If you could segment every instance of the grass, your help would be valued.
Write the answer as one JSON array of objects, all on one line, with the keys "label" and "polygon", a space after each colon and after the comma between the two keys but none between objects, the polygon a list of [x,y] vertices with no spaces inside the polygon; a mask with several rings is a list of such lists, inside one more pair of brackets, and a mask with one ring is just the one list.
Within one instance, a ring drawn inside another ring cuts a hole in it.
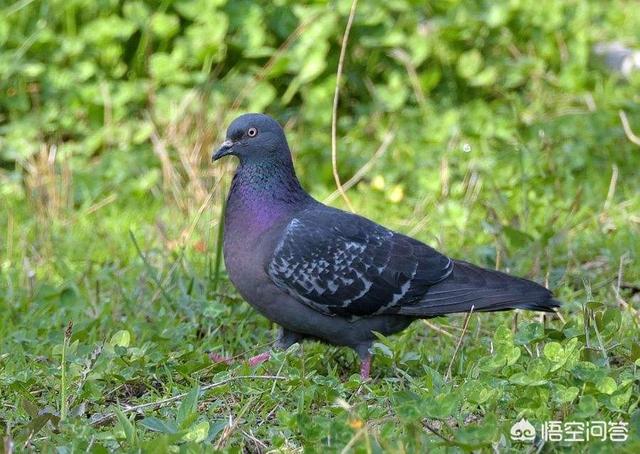
[{"label": "grass", "polygon": [[[402,333],[376,342],[372,380],[361,383],[354,352],[312,342],[295,346],[253,369],[244,360],[270,347],[277,329],[241,299],[228,281],[221,258],[221,215],[233,165],[209,163],[209,148],[239,109],[281,112],[302,182],[319,199],[347,208],[332,182],[330,108],[346,9],[296,5],[296,16],[282,14],[291,4],[247,10],[231,2],[204,15],[196,2],[157,11],[140,2],[51,8],[39,2],[18,2],[0,15],[0,38],[17,64],[1,65],[0,144],[0,434],[5,452],[222,452],[347,452],[637,452],[640,448],[640,170],[638,76],[624,80],[590,64],[591,42],[635,33],[640,17],[626,2],[522,2],[487,6],[476,2],[427,6],[413,14],[361,1],[346,55],[339,117],[336,122],[338,171],[354,211],[444,250],[447,254],[544,282],[564,303],[556,317],[524,312],[461,315],[416,322]],[[525,418],[538,429],[547,421],[627,423],[628,441],[547,441],[524,442],[511,439],[511,426]],[[222,29],[245,18],[253,35]],[[232,365],[211,362],[211,352],[236,358]]]},{"label": "grass", "polygon": [[[472,314],[466,326],[463,315],[414,323],[407,331],[376,343],[373,380],[361,384],[354,352],[310,342],[275,355],[274,359],[252,370],[243,360],[269,347],[275,329],[237,296],[220,267],[219,220],[225,184],[221,182],[199,209],[184,213],[177,204],[141,194],[134,200],[108,196],[88,206],[71,206],[62,194],[75,182],[60,164],[41,171],[38,188],[31,188],[5,212],[0,372],[0,416],[4,421],[6,438],[18,448],[82,450],[165,450],[175,445],[186,451],[217,449],[340,451],[410,451],[427,448],[446,450],[496,449],[518,451],[527,446],[510,440],[509,427],[523,416],[538,423],[547,420],[610,420],[631,423],[629,449],[638,443],[638,271],[636,246],[638,197],[625,167],[587,174],[575,179],[541,205],[530,195],[526,168],[509,182],[477,182],[488,174],[456,176],[455,168],[468,154],[451,155],[437,168],[442,186],[438,194],[410,194],[400,203],[390,203],[388,187],[378,178],[367,178],[349,192],[357,211],[431,243],[441,243],[448,254],[503,268],[550,284],[565,303],[558,317],[542,317],[534,313]],[[493,232],[490,218],[526,212],[529,218],[554,219],[549,229],[554,233],[542,249],[525,224]],[[616,443],[549,443],[544,450],[618,449]],[[557,201],[563,191],[578,193],[586,182],[605,190],[596,198]],[[235,365],[214,364],[207,358],[210,351],[238,358]],[[568,208],[556,212],[556,202]]]}]

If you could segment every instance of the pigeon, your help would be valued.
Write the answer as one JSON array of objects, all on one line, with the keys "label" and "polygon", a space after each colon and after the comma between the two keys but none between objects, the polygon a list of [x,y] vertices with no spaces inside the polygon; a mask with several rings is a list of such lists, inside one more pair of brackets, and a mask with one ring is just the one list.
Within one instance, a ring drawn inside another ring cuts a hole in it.
[{"label": "pigeon", "polygon": [[[450,258],[418,240],[386,228],[364,217],[322,204],[305,191],[297,178],[285,133],[277,121],[264,114],[250,113],[239,116],[229,125],[225,140],[212,156],[213,162],[225,156],[236,156],[239,160],[229,191],[224,215],[223,242],[224,263],[230,280],[242,297],[260,313],[281,327],[275,346],[282,349],[307,339],[355,349],[361,360],[360,374],[363,380],[369,379],[372,356],[370,350],[377,333],[387,336],[405,330],[415,319],[425,319],[456,313],[495,311],[518,309],[553,312],[560,304],[548,289],[534,282]],[[249,361],[254,364],[267,360],[271,353],[265,352]]]}]

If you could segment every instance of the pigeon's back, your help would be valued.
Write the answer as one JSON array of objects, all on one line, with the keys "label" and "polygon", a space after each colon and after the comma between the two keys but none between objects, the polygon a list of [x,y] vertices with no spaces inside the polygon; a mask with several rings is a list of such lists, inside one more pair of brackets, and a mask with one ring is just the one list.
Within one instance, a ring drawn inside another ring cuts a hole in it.
[{"label": "pigeon's back", "polygon": [[284,229],[275,246],[275,252],[266,265],[267,274],[278,287],[301,302],[324,314],[353,317],[395,314],[424,318],[459,312],[478,311],[498,311],[518,308],[549,311],[558,305],[552,298],[551,292],[539,284],[499,272],[480,268],[465,262],[452,260],[430,247],[416,240],[385,228],[365,218],[316,203],[296,214]]}]

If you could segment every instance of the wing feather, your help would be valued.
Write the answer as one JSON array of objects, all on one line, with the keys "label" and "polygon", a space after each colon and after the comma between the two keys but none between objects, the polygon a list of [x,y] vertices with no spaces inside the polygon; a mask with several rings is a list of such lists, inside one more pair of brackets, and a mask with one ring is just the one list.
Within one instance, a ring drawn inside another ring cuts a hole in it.
[{"label": "wing feather", "polygon": [[308,209],[298,214],[287,226],[267,267],[267,273],[275,284],[286,292],[320,312],[331,315],[352,316],[363,316],[386,313],[397,313],[401,306],[418,302],[431,285],[441,281],[452,273],[453,261],[419,241],[391,231],[362,217],[327,207],[320,206]]}]

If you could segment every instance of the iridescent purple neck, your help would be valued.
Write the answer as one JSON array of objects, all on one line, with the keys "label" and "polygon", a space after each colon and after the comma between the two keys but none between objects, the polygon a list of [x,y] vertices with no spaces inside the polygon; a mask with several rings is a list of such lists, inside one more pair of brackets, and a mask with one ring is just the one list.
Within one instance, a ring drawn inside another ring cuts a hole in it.
[{"label": "iridescent purple neck", "polygon": [[291,215],[313,200],[301,187],[294,171],[292,163],[288,162],[267,162],[241,163],[236,172],[229,193],[226,210],[225,230],[230,229],[237,232],[243,231],[250,235],[260,233],[266,230],[276,222]]}]

